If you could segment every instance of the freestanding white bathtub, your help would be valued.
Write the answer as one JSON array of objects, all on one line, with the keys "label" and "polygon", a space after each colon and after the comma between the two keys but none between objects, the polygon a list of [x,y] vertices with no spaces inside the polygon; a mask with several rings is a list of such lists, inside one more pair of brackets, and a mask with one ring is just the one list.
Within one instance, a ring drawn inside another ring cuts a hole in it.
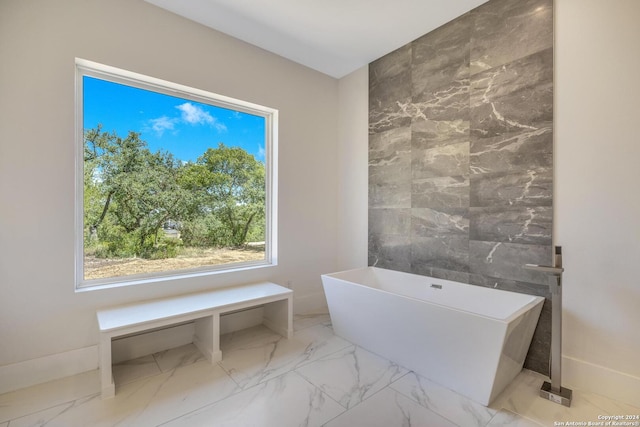
[{"label": "freestanding white bathtub", "polygon": [[321,275],[335,334],[484,405],[489,405],[521,370],[542,308],[544,298],[372,267]]}]

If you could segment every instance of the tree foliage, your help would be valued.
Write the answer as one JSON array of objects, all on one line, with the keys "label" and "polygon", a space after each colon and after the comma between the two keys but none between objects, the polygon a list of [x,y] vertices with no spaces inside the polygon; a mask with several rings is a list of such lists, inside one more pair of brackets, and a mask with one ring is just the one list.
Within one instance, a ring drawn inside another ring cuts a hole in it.
[{"label": "tree foliage", "polygon": [[[85,246],[97,256],[113,257],[141,256],[149,259],[176,256],[179,245],[198,246],[243,246],[249,237],[264,239],[265,194],[265,178],[264,165],[240,147],[227,147],[222,143],[216,148],[210,148],[195,162],[185,164],[166,152],[151,152],[138,133],[130,132],[124,139],[99,127],[85,132],[84,158],[84,202]],[[181,239],[167,237],[163,229],[168,226],[180,231]]]}]

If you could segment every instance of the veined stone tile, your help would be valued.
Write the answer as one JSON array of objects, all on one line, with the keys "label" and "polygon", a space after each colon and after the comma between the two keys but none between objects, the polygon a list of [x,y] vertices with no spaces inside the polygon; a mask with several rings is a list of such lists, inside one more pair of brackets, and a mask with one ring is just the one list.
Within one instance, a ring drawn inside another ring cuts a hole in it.
[{"label": "veined stone tile", "polygon": [[534,245],[510,243],[477,241],[471,240],[469,244],[469,265],[471,273],[521,282],[535,283],[542,285],[548,285],[548,275],[540,272],[524,269],[524,265],[529,263],[534,264],[549,265],[551,258],[551,247],[547,245]]},{"label": "veined stone tile", "polygon": [[462,142],[442,146],[430,149],[413,149],[411,163],[412,178],[415,179],[442,177],[467,175],[469,172],[469,142]]},{"label": "veined stone tile", "polygon": [[412,59],[412,48],[411,44],[406,44],[398,49],[372,62],[369,66],[369,86],[375,88],[381,85],[388,85],[394,77],[408,73],[410,70]]},{"label": "veined stone tile", "polygon": [[411,236],[429,237],[468,236],[469,230],[469,215],[468,208],[464,208],[442,209],[438,210],[426,208],[412,208],[410,212],[411,218]]},{"label": "veined stone tile", "polygon": [[368,265],[391,269],[399,271],[410,272],[411,270],[410,256],[411,252],[411,245],[409,236],[393,235],[387,235],[372,233],[370,229],[369,236]]},{"label": "veined stone tile", "polygon": [[487,425],[487,427],[542,427],[542,425],[535,422],[525,417],[523,417],[510,411],[503,409],[501,409],[493,418]]},{"label": "veined stone tile", "polygon": [[431,267],[422,267],[419,273],[414,271],[414,273],[440,279],[449,280],[461,283],[469,283],[469,273],[451,270],[449,270]]},{"label": "veined stone tile", "polygon": [[469,79],[459,79],[435,89],[419,93],[413,95],[412,100],[412,104],[411,115],[416,119],[443,121],[468,120],[470,111],[470,83]]},{"label": "veined stone tile", "polygon": [[[515,172],[507,172],[480,174],[472,174],[470,180],[470,206],[475,207],[498,206],[551,206],[553,189],[552,176],[552,169],[541,168]],[[415,193],[415,187],[411,190]]]},{"label": "veined stone tile", "polygon": [[470,80],[471,108],[511,95],[515,93],[520,94],[532,91],[546,90],[553,81],[553,49],[548,48],[495,68],[474,75]]},{"label": "veined stone tile", "polygon": [[365,401],[327,423],[325,427],[353,427],[357,426],[376,427],[407,426],[451,427],[457,427],[453,423],[392,389],[387,387]]},{"label": "veined stone tile", "polygon": [[320,324],[311,327],[296,331],[293,338],[289,339],[279,337],[275,340],[263,342],[249,342],[245,345],[236,347],[228,351],[223,350],[224,358],[219,364],[241,388],[246,389],[284,374],[308,362],[322,357],[349,346],[348,342],[339,337],[334,335],[332,329]]},{"label": "veined stone tile", "polygon": [[551,295],[547,284],[530,283],[489,276],[478,274],[469,274],[469,283],[475,285],[496,289],[532,295],[550,298]]},{"label": "veined stone tile", "polygon": [[484,427],[496,413],[495,409],[488,408],[446,388],[416,374],[411,372],[392,384],[391,388],[410,398],[424,407],[454,422],[459,426],[470,427]]},{"label": "veined stone tile", "polygon": [[506,138],[515,133],[526,131],[540,131],[545,128],[552,128],[552,95],[550,91],[540,92],[531,92],[529,97],[515,94],[472,108],[470,126],[470,138],[474,140],[481,138],[490,138],[499,137]]},{"label": "veined stone tile", "polygon": [[411,207],[411,182],[409,178],[402,182],[391,182],[387,183],[383,182],[379,183],[372,182],[371,177],[370,176],[369,189],[369,208],[407,208]]},{"label": "veined stone tile", "polygon": [[397,129],[375,135],[370,136],[369,181],[369,206],[374,207],[411,207],[411,174],[410,131],[408,127],[401,129]]},{"label": "veined stone tile", "polygon": [[411,206],[415,208],[428,208],[435,209],[458,208],[464,208],[469,206],[470,181],[468,176],[451,176],[444,177],[420,179],[414,180],[411,187]]},{"label": "veined stone tile", "polygon": [[492,69],[474,76],[471,80],[470,98],[471,110],[471,136],[479,138],[491,138],[497,136],[524,131],[529,131],[551,126],[553,119],[553,81],[552,50],[548,49],[496,69]]},{"label": "veined stone tile", "polygon": [[260,346],[265,345],[279,341],[282,337],[263,325],[255,325],[257,326],[247,328],[232,332],[223,334],[220,337],[220,348],[224,355],[231,351],[241,348],[245,348],[251,345]]},{"label": "veined stone tile", "polygon": [[369,161],[369,178],[371,183],[379,183],[402,182],[411,177],[410,165],[411,163],[411,155],[409,151],[398,151],[386,158],[380,159],[373,159]]},{"label": "veined stone tile", "polygon": [[324,313],[320,314],[294,314],[293,325],[294,331],[297,331],[321,324],[325,326],[331,326],[331,319],[329,313]]},{"label": "veined stone tile", "polygon": [[351,408],[365,400],[408,372],[405,368],[359,347],[351,346],[298,368],[295,371],[347,409]]},{"label": "veined stone tile", "polygon": [[320,426],[344,412],[344,408],[329,398],[317,388],[292,371],[253,387],[217,403],[202,408],[170,422],[166,426],[214,426],[218,427],[255,426],[269,427],[292,426]]},{"label": "veined stone tile", "polygon": [[410,71],[411,51],[410,44],[372,63],[369,67],[370,82],[369,89],[369,133],[373,134],[395,128],[409,125],[411,121],[411,113],[406,109],[410,107],[411,95],[411,75]]},{"label": "veined stone tile", "polygon": [[470,123],[469,118],[452,120],[433,120],[426,118],[418,117],[414,117],[411,126],[411,144],[412,150],[421,149],[430,149],[451,144],[466,142],[470,142]]},{"label": "veined stone tile", "polygon": [[38,412],[43,409],[65,404],[77,400],[82,400],[91,396],[99,396],[100,390],[100,379],[98,369],[74,375],[6,393],[0,394],[0,422],[8,421]]},{"label": "veined stone tile", "polygon": [[161,371],[166,372],[176,368],[194,363],[200,360],[206,359],[194,344],[188,344],[179,347],[159,352],[152,354]]},{"label": "veined stone tile", "polygon": [[408,97],[386,105],[370,107],[369,112],[369,134],[372,135],[377,133],[399,128],[410,126],[412,118],[412,112],[414,109]]},{"label": "veined stone tile", "polygon": [[369,228],[373,233],[389,235],[395,234],[407,236],[409,235],[411,228],[411,209],[407,208],[371,208],[369,211],[368,220]]},{"label": "veined stone tile", "polygon": [[494,0],[479,7],[470,12],[474,21],[471,33],[470,56],[470,73],[473,74],[505,64],[553,46],[553,0]]},{"label": "veined stone tile", "polygon": [[401,128],[397,128],[375,134],[369,136],[369,165],[382,166],[392,164],[400,159],[399,155],[409,153],[411,149],[411,128],[409,126]]},{"label": "veined stone tile", "polygon": [[469,236],[471,240],[478,240],[496,242],[505,242],[547,245],[552,245],[552,220],[553,214],[551,206],[531,206],[499,207],[493,206],[491,207],[471,207],[469,215],[470,222],[469,227]]},{"label": "veined stone tile", "polygon": [[467,236],[425,237],[419,237],[413,236],[411,240],[411,271],[417,274],[429,275],[432,268],[462,272],[469,272],[469,241]]},{"label": "veined stone tile", "polygon": [[413,94],[419,94],[448,84],[455,80],[467,78],[469,74],[469,64],[472,18],[469,14],[465,14],[434,30],[412,42],[412,76]]},{"label": "veined stone tile", "polygon": [[141,378],[143,378],[159,374],[162,371],[152,355],[145,356],[114,364],[112,368],[114,380],[116,385],[120,386]]},{"label": "veined stone tile", "polygon": [[99,394],[69,402],[11,421],[11,425],[18,427],[27,426],[76,427],[93,426],[97,427],[124,426],[157,426],[176,417],[229,397],[240,391],[238,387],[217,364],[212,364],[206,361],[201,361],[148,378],[138,380],[118,388],[115,397],[111,399],[101,399]]},{"label": "veined stone tile", "polygon": [[501,135],[491,138],[479,137],[475,135],[471,137],[470,150],[470,170],[472,174],[515,171],[544,168],[553,168],[553,130],[551,122],[546,124],[537,124],[537,128]]}]

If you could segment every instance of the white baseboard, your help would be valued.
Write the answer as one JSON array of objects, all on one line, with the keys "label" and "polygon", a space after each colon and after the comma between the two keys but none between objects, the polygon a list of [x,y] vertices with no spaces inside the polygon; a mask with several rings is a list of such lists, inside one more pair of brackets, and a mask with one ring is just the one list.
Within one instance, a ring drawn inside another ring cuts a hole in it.
[{"label": "white baseboard", "polygon": [[8,365],[0,366],[0,394],[16,390],[38,384],[93,370],[98,368],[98,345],[92,346],[20,362]]},{"label": "white baseboard", "polygon": [[613,370],[609,368],[567,356],[563,356],[562,375],[563,385],[569,388],[581,390],[599,394],[640,408],[640,377],[633,376],[629,374]]},{"label": "white baseboard", "polygon": [[319,292],[311,294],[298,296],[294,294],[293,307],[294,314],[315,314],[328,313],[328,307],[324,293],[325,292]]},{"label": "white baseboard", "polygon": [[[8,365],[0,366],[0,394],[92,370],[98,369],[98,344],[88,347],[33,359]],[[116,363],[151,354],[193,342],[195,328],[193,322],[116,340],[112,344],[112,362]],[[223,334],[261,324],[263,319],[263,307],[221,316],[220,327]]]}]

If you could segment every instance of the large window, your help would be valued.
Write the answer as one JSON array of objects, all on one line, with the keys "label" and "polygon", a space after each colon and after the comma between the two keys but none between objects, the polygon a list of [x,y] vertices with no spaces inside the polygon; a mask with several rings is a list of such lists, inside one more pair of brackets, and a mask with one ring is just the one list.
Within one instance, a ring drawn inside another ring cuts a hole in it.
[{"label": "large window", "polygon": [[77,181],[76,210],[77,237],[76,262],[77,288],[132,283],[172,277],[212,273],[274,264],[276,255],[275,210],[276,143],[277,111],[272,109],[76,58]]}]

